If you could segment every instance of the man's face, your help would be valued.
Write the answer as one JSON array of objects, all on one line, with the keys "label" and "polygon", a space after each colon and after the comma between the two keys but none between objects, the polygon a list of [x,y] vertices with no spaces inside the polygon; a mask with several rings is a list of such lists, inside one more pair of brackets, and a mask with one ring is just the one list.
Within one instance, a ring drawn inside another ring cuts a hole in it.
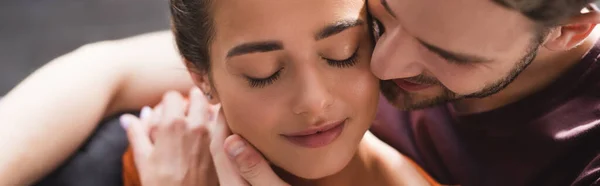
[{"label": "man's face", "polygon": [[482,98],[498,92],[511,82],[535,57],[538,47],[542,43],[544,35],[536,28],[534,23],[519,12],[507,9],[489,0],[461,0],[457,1],[437,0],[368,0],[369,12],[380,22],[379,27],[383,32],[377,42],[371,63],[372,72],[382,80],[382,92],[388,100],[403,109],[417,109],[463,98]]}]

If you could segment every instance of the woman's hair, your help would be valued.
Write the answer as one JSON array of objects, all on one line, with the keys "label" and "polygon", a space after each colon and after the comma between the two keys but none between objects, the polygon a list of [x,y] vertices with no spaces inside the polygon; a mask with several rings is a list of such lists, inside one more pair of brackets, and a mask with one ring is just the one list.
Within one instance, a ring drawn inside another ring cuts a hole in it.
[{"label": "woman's hair", "polygon": [[516,10],[520,12],[529,18],[535,21],[539,26],[546,27],[551,27],[556,26],[567,19],[580,13],[581,10],[591,3],[597,2],[595,0],[492,0],[495,2],[507,8]]},{"label": "woman's hair", "polygon": [[169,0],[172,26],[172,30],[174,35],[177,47],[180,53],[186,61],[186,64],[190,70],[195,70],[201,73],[210,73],[210,56],[209,50],[212,39],[215,33],[214,28],[212,5],[213,0]]}]

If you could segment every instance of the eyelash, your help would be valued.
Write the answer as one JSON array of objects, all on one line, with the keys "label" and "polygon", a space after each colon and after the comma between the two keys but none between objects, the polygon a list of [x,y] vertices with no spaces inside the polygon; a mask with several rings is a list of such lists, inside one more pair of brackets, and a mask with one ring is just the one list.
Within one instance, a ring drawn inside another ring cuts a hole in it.
[{"label": "eyelash", "polygon": [[374,25],[374,29],[373,32],[374,30],[376,40],[380,39],[378,38],[380,37],[385,33],[385,29],[383,25],[379,20],[375,19],[373,19],[375,23],[374,23],[373,27]]},{"label": "eyelash", "polygon": [[246,76],[248,82],[252,88],[262,88],[273,83],[275,81],[279,79],[281,71],[283,70],[283,68],[279,70],[272,75],[266,78],[254,78]]},{"label": "eyelash", "polygon": [[[248,82],[252,88],[262,88],[273,83],[277,80],[279,79],[281,72],[283,68],[276,72],[272,75],[266,78],[254,78],[246,76],[246,78]],[[327,63],[332,66],[339,68],[346,68],[354,66],[357,62],[358,56],[358,47],[353,54],[349,58],[341,60],[336,60],[324,58],[323,59],[327,60]]]},{"label": "eyelash", "polygon": [[323,59],[327,60],[327,63],[332,66],[340,68],[346,68],[354,66],[357,62],[358,56],[358,49],[360,48],[357,48],[354,52],[349,58],[341,60],[336,60],[324,58]]}]

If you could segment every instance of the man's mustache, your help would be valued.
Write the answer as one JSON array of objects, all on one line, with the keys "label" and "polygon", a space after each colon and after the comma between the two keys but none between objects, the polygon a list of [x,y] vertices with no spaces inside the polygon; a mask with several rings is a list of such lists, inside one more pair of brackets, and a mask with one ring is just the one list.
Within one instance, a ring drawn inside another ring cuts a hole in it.
[{"label": "man's mustache", "polygon": [[408,78],[403,78],[403,80],[413,83],[419,84],[430,85],[440,85],[441,83],[436,78],[423,75],[424,74],[421,74],[416,76]]}]

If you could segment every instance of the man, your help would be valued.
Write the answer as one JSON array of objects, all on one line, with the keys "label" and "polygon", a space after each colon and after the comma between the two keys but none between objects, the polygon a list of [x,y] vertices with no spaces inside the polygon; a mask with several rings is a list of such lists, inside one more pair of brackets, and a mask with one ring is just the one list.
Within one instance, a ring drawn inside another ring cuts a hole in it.
[{"label": "man", "polygon": [[[600,185],[600,125],[600,69],[596,61],[600,53],[600,45],[595,45],[598,36],[592,33],[600,18],[596,12],[580,13],[588,1],[548,1],[474,0],[455,1],[419,0],[370,0],[369,4],[370,12],[380,23],[382,32],[375,49],[371,65],[373,73],[382,80],[382,92],[389,102],[398,108],[413,111],[401,112],[382,102],[378,121],[372,130],[380,138],[415,160],[443,184],[481,185]],[[250,148],[243,148],[246,152],[238,152],[236,158],[246,179],[253,185],[270,185],[277,182],[263,160]],[[225,146],[232,147],[236,143],[229,140]]]},{"label": "man", "polygon": [[[592,32],[600,17],[597,13],[579,13],[590,1],[554,0],[550,1],[472,0],[453,1],[433,0],[369,0],[371,14],[380,22],[380,37],[373,55],[372,72],[382,80],[382,92],[389,101],[398,108],[412,111],[399,111],[383,100],[380,107],[381,111],[372,132],[421,165],[443,184],[480,185],[594,185],[600,176],[596,164],[599,115],[598,82],[600,73],[595,62],[600,50],[594,44],[597,38]],[[57,154],[51,147],[40,146],[38,150],[45,153],[43,157],[17,147],[35,144],[34,136],[50,135],[42,129],[68,128],[63,124],[41,125],[33,118],[19,119],[13,116],[9,104],[21,109],[26,108],[55,117],[68,117],[68,114],[50,113],[45,110],[36,110],[35,104],[40,102],[34,97],[40,90],[31,87],[35,75],[8,95],[0,108],[0,120],[10,123],[45,126],[33,132],[9,127],[0,130],[18,132],[19,138],[8,149],[17,149],[18,153],[0,155],[0,162],[30,162],[26,167],[33,173],[29,179],[44,174],[58,162],[46,161],[44,166],[35,164],[42,160],[63,159],[80,144],[77,140],[94,129],[90,126],[69,129],[79,134],[66,139],[58,138],[44,139],[57,144],[70,144]],[[285,185],[273,172],[258,152],[246,144],[239,136],[234,135],[224,140],[225,149],[241,171],[230,170],[227,174],[220,174],[220,180],[241,182],[245,180],[252,185]],[[130,87],[120,92],[110,92],[101,85],[122,86],[123,81],[135,85],[132,81],[152,81],[159,73],[117,75],[113,77],[136,77],[118,81],[111,81],[94,76],[98,83],[87,88],[97,90],[96,101],[106,102],[105,107],[95,108],[99,111],[75,118],[90,120],[115,113],[115,108],[126,104],[128,108],[139,108],[152,103],[130,103],[140,90],[150,90],[143,87]],[[180,86],[168,85],[179,90],[186,90],[190,82],[181,82]],[[94,97],[64,96],[60,98],[83,100]],[[71,61],[78,59],[92,59],[89,54],[72,57]],[[106,73],[117,73],[106,64],[102,64]],[[26,105],[16,101],[19,96],[30,100]],[[90,76],[94,74],[72,70],[75,75]],[[87,102],[75,102],[79,108],[88,108]],[[23,154],[28,154],[20,161],[10,161]],[[114,94],[116,98],[107,98],[104,91]],[[46,73],[42,70],[37,77],[50,77]],[[48,94],[65,95],[52,89]],[[140,65],[113,63],[134,67]],[[135,55],[123,55],[130,58]],[[163,90],[170,87],[158,87]],[[226,153],[215,153],[220,156]]]}]

